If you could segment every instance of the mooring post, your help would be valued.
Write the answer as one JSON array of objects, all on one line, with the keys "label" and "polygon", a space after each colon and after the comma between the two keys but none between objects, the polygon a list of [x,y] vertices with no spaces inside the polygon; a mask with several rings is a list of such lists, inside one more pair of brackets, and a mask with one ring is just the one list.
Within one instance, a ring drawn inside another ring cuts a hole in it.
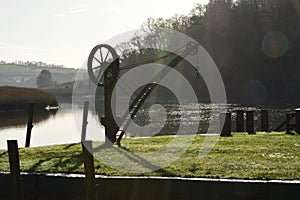
[{"label": "mooring post", "polygon": [[26,138],[25,147],[29,147],[30,145],[31,136],[31,132],[33,127],[33,119],[34,107],[34,103],[29,103],[28,116],[27,131]]},{"label": "mooring post", "polygon": [[84,103],[83,113],[83,117],[82,128],[81,141],[85,141],[86,139],[86,130],[88,122],[87,120],[89,107],[89,103],[90,102],[86,101]]},{"label": "mooring post", "polygon": [[14,198],[17,200],[23,200],[23,191],[21,182],[20,169],[19,155],[18,148],[17,140],[7,140],[7,142],[9,158],[10,171],[14,189],[15,190],[14,194]]},{"label": "mooring post", "polygon": [[251,111],[246,111],[246,130],[248,133],[249,134],[255,134],[254,127],[254,120],[253,113],[255,112]]},{"label": "mooring post", "polygon": [[221,125],[223,121],[225,126],[221,127],[221,132],[220,136],[225,137],[233,136],[231,134],[231,113],[229,112],[225,112],[227,113],[220,113],[220,123]]},{"label": "mooring post", "polygon": [[87,200],[96,200],[97,198],[97,193],[95,177],[94,166],[94,162],[92,150],[92,141],[82,141],[82,148],[84,165],[86,180],[86,184]]},{"label": "mooring post", "polygon": [[244,132],[244,111],[242,110],[237,110],[236,113],[237,111],[236,115],[237,113],[236,118],[236,131],[239,132]]},{"label": "mooring post", "polygon": [[296,126],[295,124],[295,129],[297,133],[300,133],[300,108],[296,108],[298,109],[295,109],[295,120]]},{"label": "mooring post", "polygon": [[261,109],[261,131],[267,132],[269,131],[268,116],[269,115],[268,110],[263,109],[262,111]]}]

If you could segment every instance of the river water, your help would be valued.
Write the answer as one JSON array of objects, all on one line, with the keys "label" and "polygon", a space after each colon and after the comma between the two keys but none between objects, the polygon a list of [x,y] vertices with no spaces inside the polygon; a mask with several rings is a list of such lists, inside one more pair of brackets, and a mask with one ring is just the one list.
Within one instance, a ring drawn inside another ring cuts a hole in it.
[{"label": "river water", "polygon": [[[178,129],[178,125],[181,121],[187,130],[193,124],[200,122],[198,133],[206,133],[208,125],[208,120],[211,119],[212,128],[211,131],[212,133],[218,130],[219,112],[225,109],[232,112],[232,130],[235,131],[235,115],[233,111],[238,109],[247,110],[254,110],[254,117],[256,130],[258,130],[260,126],[260,110],[263,107],[242,107],[238,105],[227,104],[225,105],[198,104],[186,104],[184,107],[184,111],[188,114],[183,116],[179,107],[171,103],[163,104],[168,115],[166,125],[161,125],[161,123],[156,123],[160,118],[155,118],[155,113],[160,112],[160,111],[154,109],[160,109],[158,106],[150,109],[146,107],[138,114],[137,124],[143,125],[143,123],[147,123],[150,114],[154,123],[162,128],[158,135],[169,134],[175,134]],[[75,106],[76,117],[75,118],[71,103],[60,103],[60,107],[57,113],[44,120],[35,123],[32,131],[30,147],[58,144],[73,143],[80,142],[80,136],[82,120],[83,119],[77,116],[82,116],[82,106]],[[15,126],[7,126],[0,128],[0,149],[7,149],[7,140],[18,140],[19,147],[25,147],[26,131],[26,124]],[[104,127],[99,125],[97,121],[98,118],[90,110],[88,121],[88,139],[103,141],[104,139]],[[293,107],[285,106],[287,107],[275,108],[268,108],[270,121],[269,124],[271,130],[277,127],[285,118],[285,113],[288,112],[293,111]],[[129,134],[126,136],[149,136],[146,134]],[[187,131],[182,134],[190,133]],[[153,135],[151,132],[147,134]],[[2,115],[6,113],[0,113]],[[97,127],[92,127],[93,125]]]}]

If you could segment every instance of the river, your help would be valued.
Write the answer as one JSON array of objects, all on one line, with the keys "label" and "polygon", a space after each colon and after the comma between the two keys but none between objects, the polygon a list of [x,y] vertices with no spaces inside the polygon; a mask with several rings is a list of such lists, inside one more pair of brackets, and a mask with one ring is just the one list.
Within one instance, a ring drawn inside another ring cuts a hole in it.
[{"label": "river", "polygon": [[[34,126],[32,130],[31,141],[30,145],[31,147],[80,142],[80,135],[82,119],[78,118],[82,112],[82,106],[78,106],[75,110],[77,118],[74,114],[71,103],[60,103],[60,107],[57,113],[40,122],[34,123]],[[188,128],[191,124],[200,122],[198,133],[202,133],[206,132],[208,125],[208,119],[212,119],[211,123],[216,123],[212,129],[217,131],[218,117],[220,110],[225,109],[232,111],[239,109],[248,110],[255,110],[255,116],[254,116],[256,131],[260,125],[260,112],[261,106],[257,107],[242,107],[238,105],[221,105],[199,104],[189,104],[185,105],[185,112],[188,112],[187,117],[183,119],[180,119],[180,111],[172,104],[165,104],[169,117],[167,120],[167,125],[159,134],[174,134],[178,128],[178,124],[181,120],[184,126]],[[25,123],[24,125],[18,126],[4,127],[0,128],[0,149],[7,149],[7,140],[18,140],[19,147],[25,147],[26,130],[27,128]],[[87,131],[89,134],[87,139],[98,140],[104,140],[104,128],[95,122],[97,118],[90,110],[88,120],[89,122]],[[273,108],[269,108],[270,129],[273,129],[279,125],[285,118],[285,112],[293,111],[294,107],[289,107]],[[147,121],[147,114],[150,109],[143,109],[140,115],[143,120]],[[233,132],[235,129],[235,115],[233,112],[232,128]],[[140,135],[128,134],[128,136],[148,136],[146,135]],[[152,109],[149,115],[158,111]],[[94,123],[98,127],[91,127]],[[154,121],[155,123],[155,115],[152,115]],[[95,133],[95,129],[99,129]]]},{"label": "river", "polygon": [[[59,103],[60,107],[57,113],[42,121],[41,122],[33,123],[30,145],[31,147],[51,145],[57,144],[74,143],[80,142],[80,133],[78,130],[79,125],[76,122],[72,108],[72,104],[68,103]],[[25,145],[27,126],[26,124],[20,126],[2,127],[0,130],[0,149],[7,149],[7,140],[18,140],[19,147],[24,147]],[[82,112],[80,109],[78,112]]]}]

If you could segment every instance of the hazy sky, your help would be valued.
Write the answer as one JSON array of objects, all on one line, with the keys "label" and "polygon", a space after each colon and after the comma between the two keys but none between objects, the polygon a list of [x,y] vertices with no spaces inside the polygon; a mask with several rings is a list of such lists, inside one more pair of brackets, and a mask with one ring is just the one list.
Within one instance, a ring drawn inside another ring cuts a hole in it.
[{"label": "hazy sky", "polygon": [[26,61],[41,61],[49,63],[61,64],[70,67],[80,67],[94,46],[103,42],[111,37],[126,31],[137,29],[149,17],[155,18],[159,17],[168,18],[176,14],[188,14],[195,3],[205,3],[209,0],[125,0],[121,1],[111,0],[29,0],[0,0],[0,22],[1,26],[0,39],[0,60],[11,61],[19,60]]}]

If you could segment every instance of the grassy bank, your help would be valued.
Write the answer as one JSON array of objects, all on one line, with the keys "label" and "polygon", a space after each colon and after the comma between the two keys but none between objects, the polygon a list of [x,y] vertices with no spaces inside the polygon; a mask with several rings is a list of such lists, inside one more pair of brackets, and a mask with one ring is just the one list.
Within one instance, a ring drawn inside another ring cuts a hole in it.
[{"label": "grassy bank", "polygon": [[[300,180],[300,135],[286,135],[283,133],[259,133],[255,135],[251,135],[240,133],[232,137],[220,138],[215,146],[208,155],[199,160],[199,150],[204,139],[204,136],[196,136],[193,144],[177,161],[165,168],[151,173],[143,174],[130,174],[111,169],[95,159],[95,169],[97,174],[108,175],[138,175],[192,177],[221,178],[256,179],[271,179],[294,180]],[[20,149],[21,170],[28,172],[55,172],[78,173],[83,173],[83,167],[81,151],[81,144],[70,144],[68,145],[62,145],[36,148],[24,149]],[[148,152],[165,145],[172,139],[172,136],[161,136],[157,137],[140,139],[125,139],[122,144],[127,151],[136,152]],[[7,153],[6,151],[0,151],[0,171],[8,171],[9,167]]]},{"label": "grassy bank", "polygon": [[57,105],[57,100],[52,96],[41,90],[32,88],[28,88],[6,87],[0,87],[0,109],[1,111],[22,110],[27,110],[29,101],[30,102],[34,102],[35,104],[35,108],[39,109],[43,109],[47,105]]}]

